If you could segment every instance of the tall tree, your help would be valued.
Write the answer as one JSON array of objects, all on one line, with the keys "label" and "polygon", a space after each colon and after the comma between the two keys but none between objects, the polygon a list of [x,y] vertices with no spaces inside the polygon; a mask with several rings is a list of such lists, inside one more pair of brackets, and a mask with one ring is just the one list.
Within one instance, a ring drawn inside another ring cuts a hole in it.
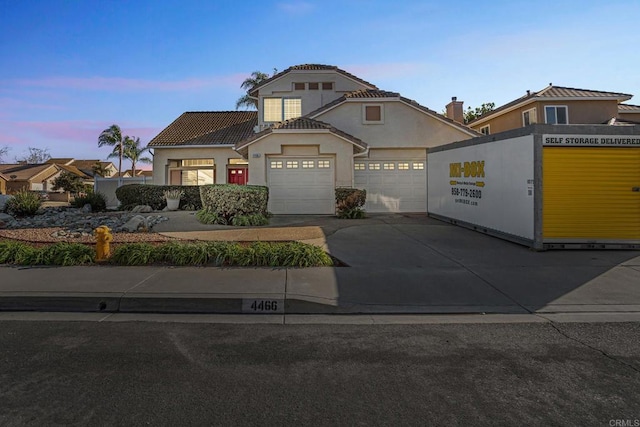
[{"label": "tall tree", "polygon": [[479,107],[474,108],[468,107],[464,114],[464,120],[465,124],[468,123],[485,114],[492,111],[495,107],[495,103],[491,102],[487,103],[484,103]]},{"label": "tall tree", "polygon": [[243,82],[240,87],[246,91],[247,93],[238,99],[236,103],[236,109],[237,111],[240,107],[244,107],[248,109],[257,109],[258,105],[258,101],[256,99],[249,97],[249,92],[264,81],[268,79],[277,73],[277,69],[275,67],[271,76],[269,74],[258,71],[252,72],[250,77],[246,78]]},{"label": "tall tree", "polygon": [[[124,139],[120,127],[114,124],[103,131],[100,135],[98,141],[98,146],[101,147],[105,145],[113,147],[113,153],[117,153],[117,156],[119,160],[118,167],[118,175],[121,176],[122,168],[122,161],[124,153]],[[111,154],[109,157],[113,157]]]},{"label": "tall tree", "polygon": [[3,146],[5,147],[0,147],[0,163],[3,163],[4,161],[4,157],[8,154],[9,150],[9,147],[7,146]]},{"label": "tall tree", "polygon": [[99,162],[97,162],[93,165],[92,166],[92,170],[95,175],[99,175],[101,177],[108,177],[110,174],[109,170],[105,167],[103,163]]},{"label": "tall tree", "polygon": [[149,157],[141,157],[145,152],[149,152],[150,148],[148,147],[142,147],[140,142],[140,138],[137,137],[134,139],[128,136],[126,136],[124,144],[124,150],[123,154],[125,158],[131,161],[132,165],[132,176],[136,176],[136,164],[140,162],[141,163],[152,163],[152,159]]},{"label": "tall tree", "polygon": [[15,157],[16,162],[20,163],[33,164],[39,164],[44,163],[49,160],[51,156],[46,148],[42,149],[33,147],[28,147],[28,154],[24,156],[20,157]]}]

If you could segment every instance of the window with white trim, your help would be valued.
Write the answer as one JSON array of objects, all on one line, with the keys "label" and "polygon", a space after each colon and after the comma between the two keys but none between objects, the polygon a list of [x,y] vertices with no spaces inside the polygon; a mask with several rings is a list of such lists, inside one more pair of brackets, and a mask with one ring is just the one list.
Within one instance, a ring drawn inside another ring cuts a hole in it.
[{"label": "window with white trim", "polygon": [[487,125],[480,128],[480,133],[484,134],[485,135],[489,135],[490,133],[490,125]]},{"label": "window with white trim", "polygon": [[330,161],[328,160],[318,160],[318,168],[330,168]]},{"label": "window with white trim", "polygon": [[383,169],[386,170],[394,170],[395,168],[395,164],[393,163],[384,163],[383,165]]},{"label": "window with white trim", "polygon": [[537,113],[535,108],[533,108],[522,112],[523,122],[523,126],[527,126],[531,124],[537,123]]},{"label": "window with white trim", "polygon": [[365,170],[365,164],[363,163],[355,163],[354,166],[354,170]]},{"label": "window with white trim", "polygon": [[181,166],[184,167],[211,166],[215,165],[214,164],[214,159],[182,159],[181,162]]},{"label": "window with white trim", "polygon": [[369,170],[380,170],[380,164],[378,163],[369,163]]},{"label": "window with white trim", "polygon": [[398,163],[398,170],[409,170],[409,163],[403,162],[402,163]]},{"label": "window with white trim", "polygon": [[283,167],[283,162],[281,161],[271,161],[270,165],[272,169],[282,169]]},{"label": "window with white trim", "polygon": [[424,162],[414,162],[413,165],[413,169],[416,170],[424,170]]},{"label": "window with white trim", "polygon": [[545,123],[550,124],[568,124],[568,110],[567,106],[545,106]]},{"label": "window with white trim", "polygon": [[285,120],[287,120],[301,116],[301,98],[264,98],[263,103],[263,118],[264,122],[279,122]]},{"label": "window with white trim", "polygon": [[384,124],[384,109],[382,104],[363,104],[362,109],[362,118],[363,124]]},{"label": "window with white trim", "polygon": [[302,163],[302,168],[314,168],[315,166],[315,162],[312,160],[303,160]]}]

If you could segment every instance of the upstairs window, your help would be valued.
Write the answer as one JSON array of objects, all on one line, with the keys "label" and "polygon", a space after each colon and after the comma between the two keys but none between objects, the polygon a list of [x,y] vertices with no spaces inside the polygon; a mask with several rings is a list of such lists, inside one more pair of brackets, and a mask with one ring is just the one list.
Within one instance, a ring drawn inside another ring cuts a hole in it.
[{"label": "upstairs window", "polygon": [[363,124],[380,124],[384,123],[384,112],[382,104],[375,104],[371,105],[363,105]]},{"label": "upstairs window", "polygon": [[305,88],[305,83],[293,83],[294,89],[295,90],[304,90]]},{"label": "upstairs window", "polygon": [[263,118],[264,122],[279,122],[285,120],[287,120],[301,116],[301,99],[297,98],[265,98],[263,102]]},{"label": "upstairs window", "polygon": [[480,128],[480,132],[485,135],[489,135],[490,133],[490,125],[487,125]]},{"label": "upstairs window", "polygon": [[311,90],[318,90],[319,88],[319,83],[315,82],[312,82],[308,83],[308,89]]},{"label": "upstairs window", "polygon": [[568,110],[566,106],[545,106],[545,122],[548,124],[568,124]]},{"label": "upstairs window", "polygon": [[322,90],[333,90],[333,82],[323,82],[322,85]]},{"label": "upstairs window", "polygon": [[537,115],[536,110],[535,108],[524,111],[522,114],[523,120],[523,126],[527,126],[531,124],[537,123]]}]

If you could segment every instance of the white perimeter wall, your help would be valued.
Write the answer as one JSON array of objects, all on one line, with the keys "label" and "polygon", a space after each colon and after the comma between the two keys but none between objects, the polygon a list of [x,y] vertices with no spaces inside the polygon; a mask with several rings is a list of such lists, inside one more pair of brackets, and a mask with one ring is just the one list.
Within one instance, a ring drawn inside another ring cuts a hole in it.
[{"label": "white perimeter wall", "polygon": [[[437,152],[430,152],[427,157],[428,169],[428,212],[488,228],[524,238],[534,240],[534,146],[532,134],[511,139]],[[463,163],[484,160],[484,177],[464,177],[450,177],[450,163]],[[481,191],[481,197],[477,197],[477,190]],[[478,187],[477,183],[485,183]]]}]

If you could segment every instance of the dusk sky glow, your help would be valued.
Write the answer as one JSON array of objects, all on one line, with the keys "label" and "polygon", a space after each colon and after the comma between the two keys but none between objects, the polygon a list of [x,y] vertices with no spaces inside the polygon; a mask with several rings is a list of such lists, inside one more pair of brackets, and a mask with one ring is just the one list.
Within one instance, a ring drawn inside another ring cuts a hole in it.
[{"label": "dusk sky glow", "polygon": [[77,159],[106,159],[110,149],[97,147],[98,134],[113,123],[120,125],[126,135],[138,137],[145,144],[184,111],[234,110],[236,99],[243,95],[240,84],[252,71],[270,72],[303,63],[333,64],[386,90],[395,91],[440,113],[453,95],[472,108],[489,101],[498,106],[550,84],[633,94],[630,104],[640,104],[640,2],[634,0],[586,1],[399,1],[392,2],[379,0],[237,1],[144,0],[124,1],[0,0],[0,147],[10,147],[5,163],[25,154],[28,147],[46,148],[53,157],[73,157]]}]

